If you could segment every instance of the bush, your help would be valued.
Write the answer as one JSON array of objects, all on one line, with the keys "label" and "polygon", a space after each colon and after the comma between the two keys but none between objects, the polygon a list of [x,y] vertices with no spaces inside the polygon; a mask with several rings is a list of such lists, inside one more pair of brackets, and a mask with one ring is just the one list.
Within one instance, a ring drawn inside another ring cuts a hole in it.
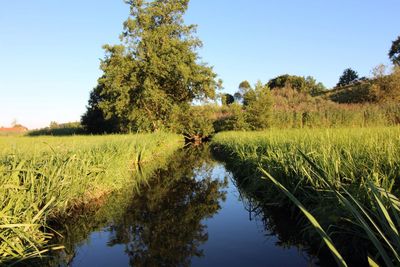
[{"label": "bush", "polygon": [[215,120],[215,108],[210,105],[206,105],[202,106],[175,107],[172,111],[171,119],[169,127],[171,131],[184,135],[186,139],[202,139],[210,137],[214,133],[214,129],[213,124]]},{"label": "bush", "polygon": [[240,131],[248,130],[249,126],[245,118],[245,112],[240,104],[234,103],[229,106],[229,107],[221,109],[221,113],[218,117],[214,122],[214,126],[215,132],[228,131],[233,131],[231,130]]}]

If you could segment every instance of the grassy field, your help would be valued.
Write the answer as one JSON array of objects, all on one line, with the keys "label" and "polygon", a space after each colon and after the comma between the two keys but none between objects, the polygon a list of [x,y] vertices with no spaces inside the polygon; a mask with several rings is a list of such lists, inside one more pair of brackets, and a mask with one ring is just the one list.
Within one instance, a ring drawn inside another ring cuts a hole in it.
[{"label": "grassy field", "polygon": [[163,161],[182,145],[182,138],[178,135],[159,133],[161,134],[149,134],[102,136],[42,137],[0,137],[0,264],[10,260],[22,259],[40,254],[48,249],[46,245],[55,233],[46,224],[53,219],[71,214],[93,204],[114,191],[124,188],[127,184],[144,182],[137,177],[147,177],[143,175],[133,175],[139,171],[144,173],[146,165],[153,165]]},{"label": "grassy field", "polygon": [[400,127],[370,128],[332,129],[273,130],[262,132],[229,132],[217,134],[212,140],[214,149],[225,160],[232,170],[241,179],[240,183],[245,184],[259,198],[269,202],[279,203],[283,206],[290,204],[298,207],[303,214],[302,218],[306,235],[310,240],[322,235],[324,243],[331,249],[339,265],[346,265],[341,255],[348,260],[354,253],[364,259],[366,263],[374,261],[389,266],[397,266],[400,262],[398,251],[400,251],[400,203],[398,199],[400,179]]}]

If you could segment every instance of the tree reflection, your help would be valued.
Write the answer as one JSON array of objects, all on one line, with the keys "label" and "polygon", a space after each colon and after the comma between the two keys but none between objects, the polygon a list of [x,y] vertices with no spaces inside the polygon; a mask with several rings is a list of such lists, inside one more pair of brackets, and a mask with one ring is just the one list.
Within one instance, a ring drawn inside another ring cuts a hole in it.
[{"label": "tree reflection", "polygon": [[141,189],[140,193],[133,198],[125,214],[119,222],[110,227],[111,236],[108,245],[124,244],[132,266],[189,266],[193,256],[202,257],[204,252],[198,247],[208,240],[207,228],[201,221],[212,216],[220,209],[220,201],[225,199],[225,193],[221,190],[227,186],[227,180],[222,181],[212,177],[213,162],[206,159],[211,159],[207,148],[197,147],[179,153],[167,168],[158,170],[148,184]]},{"label": "tree reflection", "polygon": [[[112,247],[116,245],[124,245],[126,253],[132,266],[189,266],[192,257],[202,257],[204,252],[199,247],[209,239],[206,227],[201,221],[212,216],[221,208],[220,202],[225,200],[224,188],[228,185],[227,178],[221,179],[212,174],[215,164],[207,146],[196,146],[178,151],[166,166],[156,170],[154,166],[160,166],[158,161],[153,164],[147,164],[143,166],[135,179],[141,179],[147,182],[138,188],[129,185],[123,190],[110,195],[101,207],[86,211],[81,214],[76,214],[71,218],[60,219],[51,226],[61,234],[54,240],[54,244],[61,244],[65,246],[65,250],[52,252],[45,258],[30,260],[19,265],[26,266],[73,266],[75,258],[79,253],[79,247],[88,241],[91,233],[100,231],[109,233],[108,245]],[[166,161],[159,158],[160,162]]]}]

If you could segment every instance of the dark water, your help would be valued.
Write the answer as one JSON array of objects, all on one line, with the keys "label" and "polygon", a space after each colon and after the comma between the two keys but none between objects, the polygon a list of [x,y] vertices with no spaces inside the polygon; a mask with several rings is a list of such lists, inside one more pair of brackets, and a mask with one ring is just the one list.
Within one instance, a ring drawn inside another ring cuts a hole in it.
[{"label": "dark water", "polygon": [[85,216],[64,222],[61,231],[64,237],[58,241],[66,246],[65,250],[41,265],[64,266],[306,266],[315,265],[317,261],[307,253],[301,245],[288,242],[285,230],[276,230],[281,228],[290,230],[290,222],[283,220],[288,225],[284,226],[275,225],[272,219],[268,219],[267,211],[255,208],[255,203],[245,197],[243,192],[235,185],[235,179],[225,168],[223,164],[213,160],[206,146],[179,151],[168,166],[151,172],[152,178],[137,191],[128,187],[124,192],[116,194],[109,199],[103,207]]}]

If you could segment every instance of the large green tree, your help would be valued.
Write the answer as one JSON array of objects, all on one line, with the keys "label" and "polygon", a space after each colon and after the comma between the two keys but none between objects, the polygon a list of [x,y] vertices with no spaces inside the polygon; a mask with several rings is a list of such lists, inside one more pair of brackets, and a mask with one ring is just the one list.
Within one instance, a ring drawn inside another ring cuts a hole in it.
[{"label": "large green tree", "polygon": [[197,51],[202,45],[201,41],[195,36],[196,25],[184,25],[183,16],[188,7],[189,0],[130,0],[125,2],[130,5],[130,16],[125,22],[120,45],[108,45],[104,46],[106,53],[105,59],[101,63],[102,76],[98,82],[101,89],[98,93],[101,97],[101,101],[97,105],[107,119],[114,118],[119,121],[119,131],[154,131],[165,127],[170,119],[172,109],[177,106],[182,107],[190,105],[193,100],[214,99],[216,94],[215,90],[221,85],[216,80],[216,75],[211,68],[204,63],[199,62]]},{"label": "large green tree", "polygon": [[119,127],[118,121],[114,116],[110,116],[107,120],[104,114],[99,105],[103,100],[101,94],[103,88],[99,85],[91,91],[86,112],[82,115],[81,119],[81,123],[84,127],[85,132],[96,134],[110,133],[117,132]]},{"label": "large green tree", "polygon": [[388,55],[389,55],[389,57],[393,63],[395,65],[400,66],[400,36],[398,36],[398,37],[394,42],[393,40],[392,45]]}]

